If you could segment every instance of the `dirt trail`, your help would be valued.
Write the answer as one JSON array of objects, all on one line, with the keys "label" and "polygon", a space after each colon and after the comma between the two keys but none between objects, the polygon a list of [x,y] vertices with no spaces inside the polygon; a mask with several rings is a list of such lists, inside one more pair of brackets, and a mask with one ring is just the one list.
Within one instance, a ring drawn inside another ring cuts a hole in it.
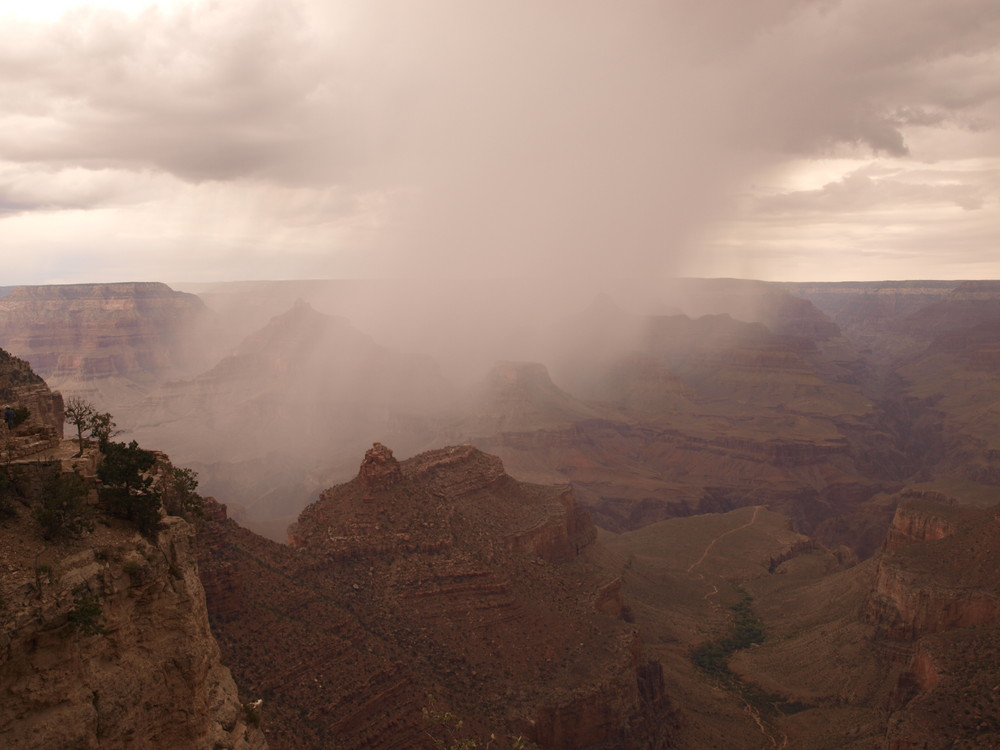
[{"label": "dirt trail", "polygon": [[[777,750],[786,750],[788,745],[788,738],[781,732],[779,738],[769,730],[760,713],[742,694],[738,694],[744,710],[753,721],[763,736],[771,746]],[[722,533],[710,541],[697,561],[690,565],[685,572],[690,573],[694,572],[697,567],[701,565],[718,542],[728,536],[753,525],[756,521],[762,506],[754,506],[753,515],[747,523]],[[703,597],[706,601],[719,593],[718,587],[713,584],[712,590]],[[695,573],[696,577],[701,580],[705,578],[702,573]]]},{"label": "dirt trail", "polygon": [[711,541],[707,546],[698,560],[687,568],[686,572],[690,573],[704,561],[717,542],[729,535],[733,534],[754,524],[758,516],[760,509],[764,506],[754,506],[754,512],[751,520],[739,527],[724,532]]}]

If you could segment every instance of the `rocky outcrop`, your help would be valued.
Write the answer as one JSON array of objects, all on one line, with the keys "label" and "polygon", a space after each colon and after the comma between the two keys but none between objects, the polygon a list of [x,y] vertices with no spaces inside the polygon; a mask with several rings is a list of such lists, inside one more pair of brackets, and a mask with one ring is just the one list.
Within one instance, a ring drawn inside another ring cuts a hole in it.
[{"label": "rocky outcrop", "polygon": [[[879,637],[887,640],[913,641],[927,635],[962,628],[1000,625],[1000,584],[995,577],[994,558],[1000,548],[1000,521],[994,511],[972,511],[941,504],[928,506],[925,500],[923,506],[911,504],[901,507],[893,524],[894,534],[879,562],[873,591],[866,604],[864,617],[875,626]],[[901,537],[906,538],[909,543],[900,544]]]},{"label": "rocky outcrop", "polygon": [[204,594],[192,552],[192,528],[180,518],[170,518],[154,542],[115,522],[78,542],[50,545],[37,540],[26,514],[0,529],[0,553],[6,570],[2,583],[4,629],[0,641],[0,745],[41,750],[52,748],[190,748],[202,750],[262,750],[267,747],[262,732],[240,701],[231,674],[220,662],[218,647],[209,629]]},{"label": "rocky outcrop", "polygon": [[469,414],[452,429],[456,435],[466,439],[472,439],[502,432],[563,427],[582,420],[601,417],[600,410],[573,397],[553,383],[546,367],[542,363],[501,361],[495,364],[484,380],[474,388],[466,410]]},{"label": "rocky outcrop", "polygon": [[916,646],[912,657],[899,679],[883,745],[886,750],[944,750],[957,747],[987,750],[996,747],[1000,731],[1000,708],[997,704],[996,676],[1000,671],[1000,633],[996,627],[964,629],[923,638]]},{"label": "rocky outcrop", "polygon": [[886,550],[892,551],[908,544],[940,540],[949,537],[967,523],[981,514],[974,509],[957,505],[954,499],[940,493],[930,492],[906,491],[900,494],[903,500],[898,506],[887,534],[884,546]]},{"label": "rocky outcrop", "polygon": [[[526,737],[545,748],[665,747],[670,735],[671,709],[664,695],[662,671],[645,657],[635,628],[622,619],[621,587],[579,556],[596,545],[594,526],[566,488],[524,484],[508,476],[500,460],[467,445],[429,451],[398,463],[386,446],[377,443],[365,456],[358,478],[325,491],[289,531],[291,548],[270,544],[225,522],[208,524],[223,530],[214,542],[209,529],[202,568],[207,576],[236,579],[232,586],[215,581],[209,591],[214,626],[241,682],[271,696],[269,726],[285,747],[316,747],[325,742],[348,748],[431,747],[441,728],[428,724],[423,709],[447,711],[463,721],[465,739]],[[309,716],[311,746],[295,736],[298,716]],[[233,618],[229,603],[238,588],[242,609]],[[269,647],[273,627],[282,647]]]},{"label": "rocky outcrop", "polygon": [[394,457],[392,451],[377,441],[366,453],[359,471],[358,479],[363,489],[368,492],[387,490],[402,480],[402,473],[398,462]]},{"label": "rocky outcrop", "polygon": [[23,457],[57,445],[64,435],[64,422],[63,401],[61,394],[50,390],[46,383],[31,370],[28,363],[0,349],[0,412],[10,409],[26,411],[26,417],[9,428],[5,420],[0,418],[0,444],[8,460]]}]

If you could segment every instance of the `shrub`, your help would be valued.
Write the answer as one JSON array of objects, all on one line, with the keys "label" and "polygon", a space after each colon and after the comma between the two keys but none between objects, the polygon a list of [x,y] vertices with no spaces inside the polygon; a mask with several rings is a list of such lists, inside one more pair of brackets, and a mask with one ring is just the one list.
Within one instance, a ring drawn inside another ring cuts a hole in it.
[{"label": "shrub", "polygon": [[35,567],[35,580],[36,588],[40,596],[43,582],[52,583],[53,575],[53,569],[51,565],[47,564],[37,564]]},{"label": "shrub", "polygon": [[98,597],[85,589],[77,592],[73,607],[68,614],[68,622],[72,630],[87,635],[100,635],[108,633],[103,624],[102,608]]},{"label": "shrub", "polygon": [[262,718],[260,710],[261,701],[255,701],[255,702],[243,704],[243,709],[244,719],[247,725],[259,728],[261,724]]},{"label": "shrub", "polygon": [[740,596],[739,602],[730,609],[734,612],[734,620],[732,629],[726,637],[703,644],[691,652],[692,661],[702,670],[718,678],[725,678],[729,676],[728,663],[730,658],[735,651],[747,648],[764,640],[763,624],[752,612],[752,597],[740,587],[735,587]]},{"label": "shrub", "polygon": [[187,468],[170,466],[164,478],[162,495],[164,508],[168,514],[182,517],[190,521],[195,521],[204,517],[204,500],[196,491],[198,485],[197,472]]},{"label": "shrub", "polygon": [[92,510],[86,501],[87,490],[84,481],[78,474],[60,473],[49,478],[44,487],[39,501],[33,511],[33,516],[40,526],[43,538],[50,541],[71,538],[78,538],[84,534],[93,531],[94,526]]},{"label": "shrub", "polygon": [[155,487],[153,479],[147,472],[156,464],[156,457],[151,451],[142,450],[134,440],[128,444],[113,442],[107,443],[104,456],[97,474],[105,485],[100,495],[112,514],[132,521],[143,535],[152,536],[161,528],[160,514],[161,496]]},{"label": "shrub", "polygon": [[17,515],[13,501],[14,492],[12,480],[6,471],[0,471],[0,519],[12,518]]},{"label": "shrub", "polygon": [[123,569],[125,573],[129,575],[132,585],[138,585],[142,583],[146,576],[146,567],[134,560],[130,560],[124,564]]}]

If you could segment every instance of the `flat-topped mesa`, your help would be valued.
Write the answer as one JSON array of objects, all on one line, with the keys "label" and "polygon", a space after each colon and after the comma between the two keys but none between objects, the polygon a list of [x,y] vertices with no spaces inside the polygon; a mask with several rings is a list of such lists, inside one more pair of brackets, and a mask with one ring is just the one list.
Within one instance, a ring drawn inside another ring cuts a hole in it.
[{"label": "flat-topped mesa", "polygon": [[359,471],[358,480],[363,488],[369,492],[386,490],[402,480],[402,473],[398,462],[393,455],[392,450],[380,443],[375,441],[372,448],[367,451]]}]

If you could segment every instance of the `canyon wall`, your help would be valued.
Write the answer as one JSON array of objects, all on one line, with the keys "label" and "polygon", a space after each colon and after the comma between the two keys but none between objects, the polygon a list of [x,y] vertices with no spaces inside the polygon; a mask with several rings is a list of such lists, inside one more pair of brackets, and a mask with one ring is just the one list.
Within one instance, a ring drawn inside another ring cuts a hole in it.
[{"label": "canyon wall", "polygon": [[166,518],[166,527],[153,542],[115,521],[79,541],[54,544],[39,542],[29,520],[23,516],[0,527],[0,554],[5,564],[0,659],[0,745],[33,750],[56,748],[128,748],[265,750],[264,735],[240,701],[231,674],[220,662],[219,649],[209,629],[204,593],[193,556],[191,527],[180,518]]},{"label": "canyon wall", "polygon": [[167,375],[195,364],[200,342],[189,340],[193,325],[207,314],[204,305],[193,295],[176,292],[159,282],[88,284],[16,287],[0,299],[0,346],[29,361],[36,373],[59,386],[64,382],[81,383],[115,377],[131,378],[146,381]]}]

